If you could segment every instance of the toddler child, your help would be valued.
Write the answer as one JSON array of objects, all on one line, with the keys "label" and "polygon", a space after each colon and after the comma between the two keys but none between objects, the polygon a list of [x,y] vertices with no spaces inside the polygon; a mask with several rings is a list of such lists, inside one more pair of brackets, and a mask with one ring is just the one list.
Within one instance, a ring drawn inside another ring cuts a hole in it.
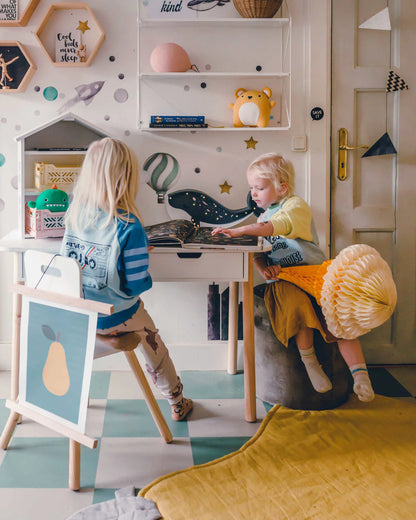
[{"label": "toddler child", "polygon": [[193,408],[193,402],[182,395],[183,384],[177,375],[169,353],[139,295],[152,287],[152,280],[148,270],[149,263],[148,242],[135,201],[139,182],[139,170],[136,155],[122,142],[108,137],[94,142],[89,146],[74,190],[72,202],[66,214],[66,227],[61,250],[63,255],[75,258],[81,265],[84,298],[112,304],[115,312],[110,316],[98,315],[97,334],[115,336],[134,331],[140,336],[142,349],[146,362],[146,367],[156,385],[171,405],[173,421],[183,420]]},{"label": "toddler child", "polygon": [[[276,280],[281,268],[298,264],[315,265],[320,264],[327,259],[319,247],[310,207],[304,200],[294,194],[294,170],[292,164],[276,153],[268,153],[259,157],[250,164],[247,170],[247,176],[252,198],[257,206],[265,210],[258,219],[257,223],[231,228],[216,227],[213,231],[214,235],[220,233],[230,237],[238,237],[242,235],[264,236],[271,246],[270,252],[255,254],[254,263],[261,276],[268,282]],[[318,316],[308,295],[290,284],[279,282],[279,288],[266,287],[265,298],[275,308],[280,309],[279,323],[272,323],[274,331],[281,342],[287,346],[289,338],[294,336],[303,362],[314,389],[318,392],[324,393],[332,389],[332,384],[322,369],[316,357],[313,342],[313,329],[318,328],[326,342],[338,341],[339,349],[351,372],[354,382],[354,391],[362,401],[372,401],[374,394],[359,339],[348,340],[333,337],[327,329],[322,315]]]}]

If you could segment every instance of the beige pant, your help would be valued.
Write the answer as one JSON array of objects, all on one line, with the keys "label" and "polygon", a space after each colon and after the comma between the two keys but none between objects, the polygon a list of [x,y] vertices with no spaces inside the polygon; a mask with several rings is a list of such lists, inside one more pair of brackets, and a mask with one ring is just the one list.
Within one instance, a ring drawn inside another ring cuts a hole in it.
[{"label": "beige pant", "polygon": [[160,337],[152,319],[145,309],[143,302],[141,302],[137,312],[125,322],[114,327],[106,329],[97,329],[97,333],[105,335],[110,335],[115,336],[129,332],[135,332],[140,335],[141,341],[140,346],[146,361],[146,369],[152,377],[153,382],[170,404],[175,404],[181,400],[183,396],[182,391],[183,386],[180,379],[177,374],[173,363],[169,355],[168,349]]}]

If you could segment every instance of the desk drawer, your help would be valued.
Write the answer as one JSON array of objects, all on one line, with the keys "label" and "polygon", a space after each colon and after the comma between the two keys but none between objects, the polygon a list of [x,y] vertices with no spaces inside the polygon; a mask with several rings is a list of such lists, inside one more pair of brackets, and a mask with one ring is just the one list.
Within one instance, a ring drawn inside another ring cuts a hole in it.
[{"label": "desk drawer", "polygon": [[247,275],[247,253],[235,252],[227,253],[193,252],[179,253],[173,252],[171,253],[150,253],[150,273],[154,281],[175,281],[179,280],[186,281],[206,280],[215,281],[242,281],[246,279]]}]

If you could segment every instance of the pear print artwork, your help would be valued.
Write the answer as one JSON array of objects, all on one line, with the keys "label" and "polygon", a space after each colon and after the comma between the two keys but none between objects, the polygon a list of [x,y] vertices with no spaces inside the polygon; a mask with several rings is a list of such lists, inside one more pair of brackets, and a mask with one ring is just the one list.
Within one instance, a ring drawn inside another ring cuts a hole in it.
[{"label": "pear print artwork", "polygon": [[42,374],[44,384],[48,391],[57,396],[62,396],[66,394],[70,386],[70,379],[67,367],[65,351],[64,347],[59,341],[59,337],[60,333],[56,336],[53,330],[48,325],[42,325],[43,334],[53,342],[50,345],[47,358]]}]

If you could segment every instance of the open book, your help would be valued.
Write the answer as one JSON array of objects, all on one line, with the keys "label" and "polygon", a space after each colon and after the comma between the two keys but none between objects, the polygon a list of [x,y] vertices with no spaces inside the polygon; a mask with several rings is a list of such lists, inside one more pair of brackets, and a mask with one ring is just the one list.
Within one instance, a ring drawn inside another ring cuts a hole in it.
[{"label": "open book", "polygon": [[212,236],[213,227],[201,227],[186,219],[177,219],[161,223],[148,226],[146,226],[145,230],[149,240],[149,244],[158,247],[208,248],[231,248],[252,247],[255,249],[261,248],[262,241],[259,237],[246,235],[236,238],[231,238],[224,235],[218,235]]}]

